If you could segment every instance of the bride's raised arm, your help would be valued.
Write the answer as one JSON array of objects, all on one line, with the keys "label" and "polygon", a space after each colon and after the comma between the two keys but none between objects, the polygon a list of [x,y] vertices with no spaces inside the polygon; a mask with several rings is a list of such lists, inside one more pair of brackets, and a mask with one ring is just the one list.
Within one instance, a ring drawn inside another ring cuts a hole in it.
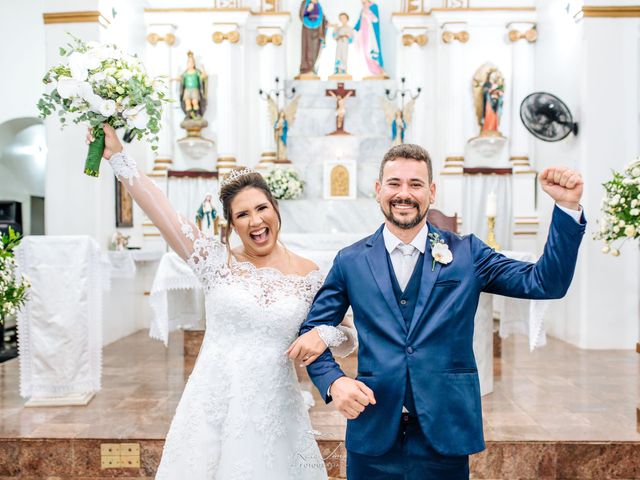
[{"label": "bride's raised arm", "polygon": [[[166,196],[144,172],[138,168],[134,158],[125,153],[115,131],[112,127],[105,125],[105,147],[104,158],[108,160],[116,176],[131,195],[134,200],[158,229],[167,243],[182,259],[186,260],[190,258],[194,251],[194,244],[201,235],[200,231],[192,222],[185,220],[174,210]],[[91,140],[90,133],[87,139]]]}]

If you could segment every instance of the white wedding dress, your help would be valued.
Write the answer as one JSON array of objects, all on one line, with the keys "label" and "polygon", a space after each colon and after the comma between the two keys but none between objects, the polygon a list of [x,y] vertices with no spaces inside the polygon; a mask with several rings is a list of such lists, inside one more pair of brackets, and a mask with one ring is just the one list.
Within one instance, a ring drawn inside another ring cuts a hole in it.
[{"label": "white wedding dress", "polygon": [[[305,480],[326,479],[327,475],[300,389],[293,363],[284,353],[295,339],[323,279],[317,270],[305,276],[283,274],[276,269],[256,267],[248,262],[240,262],[229,256],[225,247],[215,239],[205,236],[190,222],[185,222],[171,208],[163,193],[136,167],[132,159],[124,154],[117,154],[110,159],[115,173],[178,254],[185,259],[201,281],[205,293],[206,325],[204,340],[193,371],[189,378],[168,433],[156,480],[286,480]],[[354,349],[355,335],[347,329],[333,330],[322,336],[332,347],[344,341],[337,353],[343,355]]]}]

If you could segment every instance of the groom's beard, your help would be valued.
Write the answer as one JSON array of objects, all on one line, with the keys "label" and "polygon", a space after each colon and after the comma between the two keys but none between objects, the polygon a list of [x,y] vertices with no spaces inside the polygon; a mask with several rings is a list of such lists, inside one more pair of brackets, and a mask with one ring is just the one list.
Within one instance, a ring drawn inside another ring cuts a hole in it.
[{"label": "groom's beard", "polygon": [[[381,210],[386,219],[399,228],[404,229],[411,229],[420,224],[425,218],[428,212],[428,208],[423,212],[421,211],[418,203],[410,199],[406,199],[404,200],[393,200],[387,204],[388,210],[386,212],[381,203]],[[410,205],[416,207],[416,214],[414,218],[410,220],[403,220],[395,216],[392,209],[394,205]]]}]

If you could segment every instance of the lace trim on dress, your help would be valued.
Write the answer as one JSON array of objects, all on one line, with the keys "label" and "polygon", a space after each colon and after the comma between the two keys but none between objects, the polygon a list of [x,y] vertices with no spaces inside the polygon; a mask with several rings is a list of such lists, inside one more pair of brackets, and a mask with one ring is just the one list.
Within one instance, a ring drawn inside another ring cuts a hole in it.
[{"label": "lace trim on dress", "polygon": [[135,160],[131,158],[123,151],[112,155],[110,159],[110,164],[115,174],[121,181],[128,180],[130,185],[133,185],[134,179],[140,176]]}]

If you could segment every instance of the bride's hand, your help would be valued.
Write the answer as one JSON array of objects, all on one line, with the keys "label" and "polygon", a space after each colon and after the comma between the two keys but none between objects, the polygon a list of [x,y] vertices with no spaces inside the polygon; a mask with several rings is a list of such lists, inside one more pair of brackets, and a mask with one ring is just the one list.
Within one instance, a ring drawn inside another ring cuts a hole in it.
[{"label": "bride's hand", "polygon": [[320,337],[316,329],[315,328],[297,338],[285,352],[291,359],[301,361],[303,366],[307,366],[314,362],[328,347]]},{"label": "bride's hand", "polygon": [[[121,152],[123,150],[123,146],[119,140],[115,131],[110,125],[104,124],[103,129],[105,133],[105,149],[103,155],[105,159],[109,160],[113,154]],[[94,139],[90,127],[86,137],[86,142],[87,144],[91,143]]]}]

